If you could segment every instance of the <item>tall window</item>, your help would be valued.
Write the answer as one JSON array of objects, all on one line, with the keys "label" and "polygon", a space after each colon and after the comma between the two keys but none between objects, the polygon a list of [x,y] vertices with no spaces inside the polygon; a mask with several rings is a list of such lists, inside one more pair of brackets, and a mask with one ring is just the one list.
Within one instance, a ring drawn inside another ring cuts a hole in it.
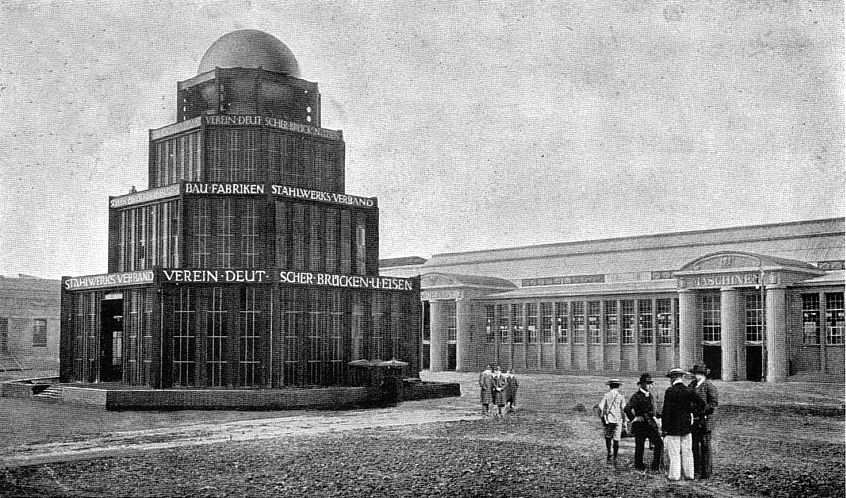
[{"label": "tall window", "polygon": [[585,344],[586,332],[585,327],[586,323],[585,312],[585,305],[583,301],[575,301],[571,303],[573,315],[573,344]]},{"label": "tall window", "polygon": [[622,325],[622,344],[634,344],[635,315],[635,308],[633,300],[622,300],[621,303]]},{"label": "tall window", "polygon": [[338,210],[335,208],[330,208],[326,210],[325,250],[326,260],[326,271],[333,273],[337,271],[338,261],[338,235],[337,226]]},{"label": "tall window", "polygon": [[619,341],[619,326],[617,313],[618,311],[617,300],[609,300],[605,302],[605,313],[606,343],[611,344],[617,344]]},{"label": "tall window", "polygon": [[207,367],[208,385],[213,386],[225,386],[228,381],[226,368],[227,364],[228,342],[226,327],[226,313],[223,302],[223,288],[213,286],[208,310],[206,311],[208,352]]},{"label": "tall window", "polygon": [[192,217],[192,230],[193,234],[192,257],[192,266],[200,268],[209,266],[209,240],[211,236],[210,231],[209,200],[205,198],[198,198],[195,206],[195,210]]},{"label": "tall window", "polygon": [[497,306],[497,315],[499,323],[498,325],[500,337],[500,341],[503,343],[510,343],[509,332],[509,320],[508,305],[502,304]]},{"label": "tall window", "polygon": [[0,317],[0,354],[5,354],[9,352],[8,343],[8,318],[4,317]]},{"label": "tall window", "polygon": [[[326,297],[324,291],[315,291],[307,304],[308,308],[308,326],[307,383],[322,384],[322,367],[324,359],[324,354],[323,350],[325,329],[325,309]],[[372,311],[375,324],[380,324],[384,307],[383,296],[379,293],[375,295]],[[380,358],[381,332],[380,327],[374,327],[371,339],[374,346],[372,357]]]},{"label": "tall window", "polygon": [[538,343],[538,305],[535,303],[526,303],[527,325],[526,329],[527,333],[527,343]]},{"label": "tall window", "polygon": [[443,319],[446,326],[447,334],[447,341],[457,341],[456,311],[456,303],[453,299],[449,301],[443,301],[442,304]]},{"label": "tall window", "polygon": [[832,345],[837,345],[844,344],[844,293],[825,293],[826,303],[826,343]]},{"label": "tall window", "polygon": [[513,343],[523,343],[524,341],[523,304],[511,304],[511,319],[513,339]]},{"label": "tall window", "polygon": [[654,328],[652,312],[652,301],[648,299],[646,300],[639,300],[639,313],[640,335],[640,344],[654,344]]},{"label": "tall window", "polygon": [[558,343],[565,344],[569,342],[569,336],[568,303],[566,302],[555,302],[556,324],[556,340]]},{"label": "tall window", "polygon": [[256,164],[257,136],[258,132],[254,129],[248,129],[243,131],[243,158],[241,162],[241,177],[243,182],[255,182],[261,180],[257,177],[256,170],[257,172]]},{"label": "tall window", "polygon": [[763,310],[761,294],[757,292],[745,294],[745,322],[746,340],[748,343],[759,344],[763,341]]},{"label": "tall window", "polygon": [[601,344],[601,333],[600,318],[601,306],[599,301],[590,301],[588,304],[588,325],[590,340],[591,344]]},{"label": "tall window", "polygon": [[495,342],[495,305],[486,304],[484,305],[485,321],[485,334],[486,342],[490,343]]},{"label": "tall window", "polygon": [[252,287],[245,287],[240,289],[240,305],[239,310],[241,330],[240,335],[239,368],[240,382],[242,386],[255,386],[257,382],[257,371],[259,363],[258,348],[258,325],[260,317],[260,311],[257,305],[256,288]]},{"label": "tall window", "polygon": [[330,373],[334,383],[338,384],[343,381],[344,364],[343,359],[343,337],[344,329],[343,324],[344,308],[344,293],[339,290],[331,290],[331,320],[329,336],[329,353]]},{"label": "tall window", "polygon": [[541,324],[541,339],[543,343],[553,343],[552,334],[553,326],[552,303],[545,302],[540,304]]},{"label": "tall window", "polygon": [[242,266],[249,267],[256,266],[257,256],[257,243],[258,237],[256,205],[255,200],[251,199],[243,199],[242,204],[241,235],[242,245],[241,257],[242,261]]},{"label": "tall window", "polygon": [[230,199],[218,199],[214,201],[217,205],[217,220],[218,224],[217,239],[217,267],[228,268],[232,266],[234,230],[234,216],[232,208],[232,203]]},{"label": "tall window", "polygon": [[658,331],[658,339],[660,344],[672,344],[672,303],[671,299],[655,299]]},{"label": "tall window", "polygon": [[720,295],[709,295],[707,294],[702,296],[702,319],[703,341],[707,343],[712,343],[721,341],[721,322],[720,299]]},{"label": "tall window", "polygon": [[173,370],[174,384],[181,386],[193,386],[195,381],[195,365],[196,343],[195,320],[195,294],[190,287],[180,287],[174,311],[174,319],[173,354]]},{"label": "tall window", "polygon": [[35,319],[33,323],[32,344],[33,347],[47,347],[47,323],[46,319]]},{"label": "tall window", "polygon": [[803,294],[802,297],[803,344],[816,345],[820,343],[820,303],[819,294]]},{"label": "tall window", "polygon": [[363,217],[361,215],[356,226],[356,272],[361,275],[366,274],[366,231]]}]

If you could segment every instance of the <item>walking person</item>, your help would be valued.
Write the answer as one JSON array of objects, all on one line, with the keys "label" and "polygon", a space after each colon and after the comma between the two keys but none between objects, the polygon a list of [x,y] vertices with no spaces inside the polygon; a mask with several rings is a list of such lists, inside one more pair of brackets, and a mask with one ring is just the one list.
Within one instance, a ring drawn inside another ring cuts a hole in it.
[{"label": "walking person", "polygon": [[645,441],[649,439],[653,452],[653,456],[650,468],[655,471],[660,469],[663,451],[663,444],[655,418],[656,412],[656,405],[654,397],[650,391],[653,381],[651,374],[643,372],[638,382],[638,391],[631,396],[624,409],[624,413],[632,423],[632,432],[635,438],[635,444],[634,467],[639,470],[645,470],[643,458]]},{"label": "walking person", "polygon": [[667,375],[672,385],[666,390],[663,404],[662,417],[662,432],[665,436],[664,443],[668,451],[669,463],[668,480],[673,481],[680,481],[682,469],[687,479],[694,479],[694,473],[692,446],[691,427],[692,413],[696,410],[701,409],[704,403],[683,381],[685,371],[679,368],[672,368]]},{"label": "walking person", "polygon": [[492,379],[492,389],[493,401],[497,407],[497,417],[502,417],[503,413],[503,408],[505,405],[505,392],[507,381],[505,376],[498,365],[494,367]]},{"label": "walking person", "polygon": [[519,385],[519,382],[512,369],[508,369],[506,373],[506,399],[507,413],[511,413],[516,411],[516,396]]},{"label": "walking person", "polygon": [[690,371],[696,378],[689,386],[704,403],[704,408],[693,412],[694,417],[692,431],[692,446],[695,474],[701,479],[709,479],[712,473],[712,447],[711,443],[715,409],[718,405],[718,392],[715,386],[707,378],[710,371],[705,364],[696,364]]},{"label": "walking person", "polygon": [[607,463],[616,463],[619,450],[619,443],[622,433],[622,428],[624,421],[623,409],[626,403],[625,399],[622,394],[618,390],[621,384],[620,380],[615,378],[607,380],[608,390],[603,397],[598,406],[604,427],[604,432],[607,454]]},{"label": "walking person", "polygon": [[479,378],[480,394],[480,398],[484,415],[486,416],[490,415],[490,408],[489,406],[492,401],[492,377],[493,373],[491,369],[491,365],[487,364],[484,370],[480,374]]}]

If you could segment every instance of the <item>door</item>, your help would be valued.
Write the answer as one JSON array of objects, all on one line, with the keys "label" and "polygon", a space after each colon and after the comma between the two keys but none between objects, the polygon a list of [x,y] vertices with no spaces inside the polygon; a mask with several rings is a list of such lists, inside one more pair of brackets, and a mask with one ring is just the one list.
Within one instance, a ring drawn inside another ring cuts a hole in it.
[{"label": "door", "polygon": [[449,342],[448,347],[447,370],[452,371],[456,370],[457,364],[457,348],[455,342]]},{"label": "door", "polygon": [[703,348],[703,359],[705,364],[711,371],[709,377],[713,379],[721,379],[721,346],[709,346],[705,345]]},{"label": "door", "polygon": [[746,380],[753,381],[761,381],[763,376],[762,351],[762,346],[758,345],[746,345]]},{"label": "door", "polygon": [[101,302],[101,320],[100,361],[100,382],[114,382],[122,380],[123,349],[123,298],[118,299],[106,299]]}]

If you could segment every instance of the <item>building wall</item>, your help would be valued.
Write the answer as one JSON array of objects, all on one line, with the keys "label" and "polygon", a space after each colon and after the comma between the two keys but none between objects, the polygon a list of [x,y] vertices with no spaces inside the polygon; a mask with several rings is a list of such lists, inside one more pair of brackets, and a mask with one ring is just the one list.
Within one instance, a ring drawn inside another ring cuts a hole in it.
[{"label": "building wall", "polygon": [[5,350],[0,339],[0,365],[3,369],[22,367],[35,370],[58,370],[60,326],[59,309],[60,281],[31,278],[0,278],[0,334],[5,323],[6,331]]}]

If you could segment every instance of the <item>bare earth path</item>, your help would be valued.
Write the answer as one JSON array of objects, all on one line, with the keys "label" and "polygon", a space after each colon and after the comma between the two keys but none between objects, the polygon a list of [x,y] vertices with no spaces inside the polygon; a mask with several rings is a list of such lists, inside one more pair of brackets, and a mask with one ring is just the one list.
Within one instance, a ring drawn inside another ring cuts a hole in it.
[{"label": "bare earth path", "polygon": [[395,408],[344,411],[342,417],[338,411],[324,415],[311,413],[302,415],[287,415],[283,417],[222,423],[204,423],[165,428],[115,432],[75,441],[26,444],[0,448],[0,467],[12,467],[128,454],[132,452],[234,441],[244,441],[323,434],[367,428],[391,427],[479,419],[483,417],[462,408],[442,405],[428,408],[416,408],[399,410]]}]

